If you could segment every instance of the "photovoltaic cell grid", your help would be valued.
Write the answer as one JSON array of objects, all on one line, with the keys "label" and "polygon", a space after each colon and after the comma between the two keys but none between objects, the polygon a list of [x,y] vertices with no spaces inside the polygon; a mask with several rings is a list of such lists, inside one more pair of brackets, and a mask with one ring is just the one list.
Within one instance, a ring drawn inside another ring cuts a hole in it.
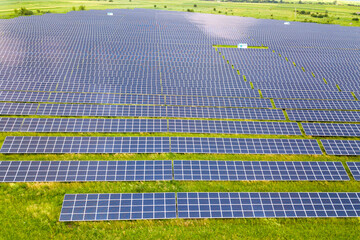
[{"label": "photovoltaic cell grid", "polygon": [[306,135],[315,136],[350,136],[355,137],[360,136],[360,124],[345,124],[325,123],[302,123],[302,126],[304,130]]},{"label": "photovoltaic cell grid", "polygon": [[172,161],[0,161],[0,182],[64,182],[87,181],[147,181],[168,180],[172,180]]},{"label": "photovoltaic cell grid", "polygon": [[300,139],[248,139],[226,138],[211,138],[165,137],[39,137],[17,136],[7,136],[0,151],[2,153],[160,153],[164,152],[183,153],[214,153],[237,154],[322,154],[321,150],[316,140]]},{"label": "photovoltaic cell grid", "polygon": [[226,138],[207,138],[173,137],[171,139],[171,152],[176,153],[214,153],[237,154],[322,154],[321,150],[315,140],[293,139],[248,139]]},{"label": "photovoltaic cell grid", "polygon": [[125,220],[148,219],[165,219],[176,218],[176,206],[175,193],[125,193],[119,194],[114,193],[110,194],[65,194],[59,221],[90,221],[113,220]]},{"label": "photovoltaic cell grid", "polygon": [[303,100],[283,99],[274,99],[275,106],[278,108],[287,109],[326,109],[333,110],[331,109],[348,110],[360,110],[360,102],[356,101],[342,101],[320,100]]},{"label": "photovoltaic cell grid", "polygon": [[297,121],[319,121],[340,122],[360,122],[360,112],[356,111],[331,111],[311,110],[286,110],[288,116],[290,120]]},{"label": "photovoltaic cell grid", "polygon": [[169,137],[26,137],[17,137],[7,136],[0,152],[3,153],[156,153],[169,152],[170,150]]},{"label": "photovoltaic cell grid", "polygon": [[350,180],[341,162],[291,162],[265,161],[261,162],[255,161],[186,161],[174,160],[174,180],[187,180],[210,181],[240,181],[244,180],[248,181],[255,180],[280,181],[325,181],[335,181]]},{"label": "photovoltaic cell grid", "polygon": [[177,193],[178,218],[282,218],[343,217],[360,217],[360,193],[353,192],[351,193],[311,192],[263,192],[259,193],[255,192],[242,192],[238,193],[234,192],[206,193]]},{"label": "photovoltaic cell grid", "polygon": [[360,155],[360,141],[350,140],[321,140],[325,150],[328,155]]},{"label": "photovoltaic cell grid", "polygon": [[211,133],[244,134],[284,135],[302,135],[297,123],[279,122],[252,122],[248,121],[244,122],[236,121],[218,121],[169,119],[171,120],[159,119],[107,119],[59,118],[0,118],[0,132],[169,132]]},{"label": "photovoltaic cell grid", "polygon": [[71,118],[73,119],[65,118],[25,118],[23,123],[17,131],[24,132],[167,132],[167,119],[84,119],[78,118],[80,119]]},{"label": "photovoltaic cell grid", "polygon": [[202,133],[215,133],[238,134],[255,134],[278,135],[301,135],[301,132],[297,124],[298,123],[278,122],[252,122],[248,121],[244,122],[236,121],[218,121],[184,120],[175,120],[169,119],[169,132],[179,132]]},{"label": "photovoltaic cell grid", "polygon": [[348,166],[352,175],[356,181],[360,181],[360,162],[347,162],[347,166]]}]

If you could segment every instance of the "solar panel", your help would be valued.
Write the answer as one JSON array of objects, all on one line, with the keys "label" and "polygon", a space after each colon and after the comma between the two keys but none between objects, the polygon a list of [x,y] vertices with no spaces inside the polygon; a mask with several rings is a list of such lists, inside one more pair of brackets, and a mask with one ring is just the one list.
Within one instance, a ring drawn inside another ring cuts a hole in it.
[{"label": "solar panel", "polygon": [[0,118],[0,132],[15,132],[19,131],[21,126],[24,119],[22,118]]},{"label": "solar panel", "polygon": [[306,135],[315,136],[351,136],[355,137],[360,136],[360,124],[346,124],[324,123],[302,123],[302,125]]},{"label": "solar panel", "polygon": [[285,120],[285,116],[281,110],[271,109],[251,109],[229,108],[222,108],[200,107],[185,107],[167,106],[167,117],[184,118],[203,118],[226,119],[245,119],[268,120]]},{"label": "solar panel", "polygon": [[236,107],[240,107],[261,108],[272,108],[270,100],[266,99],[239,98],[219,97],[201,97],[181,96],[166,96],[166,102],[168,105],[187,106],[217,106]]},{"label": "solar panel", "polygon": [[349,193],[343,192],[339,193],[333,192],[239,192],[201,193],[196,192],[190,193],[183,193],[177,193],[178,218],[281,218],[340,217],[360,217],[360,193],[353,192]]},{"label": "solar panel", "polygon": [[360,155],[360,141],[348,140],[321,140],[325,150],[328,155]]},{"label": "solar panel", "polygon": [[322,154],[320,147],[318,145],[316,140],[300,139],[250,139],[228,138],[202,138],[180,137],[171,137],[171,152],[176,153],[214,153],[237,154]]},{"label": "solar panel", "polygon": [[300,110],[286,110],[289,120],[298,121],[322,121],[343,122],[360,122],[360,112],[354,111],[332,111]]},{"label": "solar panel", "polygon": [[64,198],[59,221],[91,221],[114,220],[126,220],[149,219],[167,219],[176,218],[176,208],[175,193],[114,193],[110,194],[66,194]]},{"label": "solar panel", "polygon": [[112,118],[105,119],[101,119],[97,118],[93,119],[75,118],[25,118],[23,123],[18,131],[25,132],[167,132],[167,119],[110,119]]},{"label": "solar panel", "polygon": [[342,101],[320,100],[303,100],[283,99],[274,99],[275,106],[278,108],[287,109],[329,109],[350,110],[360,110],[360,103],[357,101]]},{"label": "solar panel", "polygon": [[360,162],[347,162],[347,166],[348,166],[352,175],[356,181],[360,181]]},{"label": "solar panel", "polygon": [[339,92],[317,91],[294,91],[274,90],[261,90],[262,96],[265,98],[280,98],[301,99],[318,99],[337,100],[335,99],[344,100],[354,100],[354,98],[351,93],[347,92]]},{"label": "solar panel", "polygon": [[67,182],[90,181],[147,181],[168,180],[172,180],[172,161],[0,161],[0,182]]},{"label": "solar panel", "polygon": [[255,180],[278,181],[337,181],[350,180],[341,162],[291,162],[265,161],[261,162],[255,161],[184,161],[176,160],[174,163],[174,180],[223,181],[248,181]]},{"label": "solar panel", "polygon": [[156,153],[169,152],[169,137],[44,137],[12,136],[7,136],[0,151],[2,153]]},{"label": "solar panel", "polygon": [[38,115],[63,116],[122,116],[145,117],[166,117],[166,107],[162,106],[142,106],[120,105],[100,105],[80,104],[82,105],[74,104],[40,104],[37,114]]},{"label": "solar panel", "polygon": [[38,104],[28,103],[12,103],[0,102],[0,115],[35,115],[37,110]]},{"label": "solar panel", "polygon": [[253,134],[276,135],[301,135],[301,132],[297,124],[298,123],[282,122],[269,122],[231,121],[217,121],[195,120],[189,120],[169,119],[169,132],[179,132],[202,133],[216,133],[239,134]]}]

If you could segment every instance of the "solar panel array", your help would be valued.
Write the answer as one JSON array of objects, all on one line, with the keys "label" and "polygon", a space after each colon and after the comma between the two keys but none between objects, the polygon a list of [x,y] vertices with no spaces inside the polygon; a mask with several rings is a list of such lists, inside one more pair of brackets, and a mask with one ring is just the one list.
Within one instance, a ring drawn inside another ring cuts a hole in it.
[{"label": "solar panel array", "polygon": [[360,141],[350,140],[321,140],[325,150],[328,155],[360,155]]},{"label": "solar panel array", "polygon": [[347,165],[352,175],[356,181],[360,181],[360,162],[347,162]]},{"label": "solar panel array", "polygon": [[26,136],[22,137],[17,136],[13,137],[8,135],[0,151],[2,153],[155,153],[170,152],[170,142],[168,137],[34,137],[30,137]]},{"label": "solar panel array", "polygon": [[214,153],[237,154],[322,154],[321,150],[316,140],[300,139],[248,139],[226,138],[201,138],[179,137],[171,137],[171,152],[176,153]]},{"label": "solar panel array", "polygon": [[[139,9],[113,9],[113,16],[107,16],[106,11],[92,10],[2,20],[0,32],[0,115],[36,115],[40,118],[0,118],[0,132],[167,132],[286,135],[301,135],[300,123],[308,136],[359,136],[358,124],[345,124],[360,122],[359,91],[360,66],[358,53],[360,29],[293,22],[289,26],[280,21]],[[131,220],[138,219],[192,218],[332,217],[360,217],[360,193],[275,193],[177,193],[89,194],[73,194],[65,196],[59,221]],[[53,137],[9,136],[5,140],[0,153],[163,153],[296,154],[323,154],[315,139],[262,139],[163,137]],[[171,161],[59,161],[7,162],[0,162],[0,179],[4,182],[43,181],[106,181],[167,180],[172,179]],[[349,180],[341,162],[267,162],[205,161],[174,161],[174,179],[186,180]],[[320,140],[328,155],[360,155],[360,141],[340,140]],[[237,45],[241,41],[251,46],[266,45],[268,49],[213,48],[213,45]],[[218,121],[174,119],[170,118],[235,119],[260,121]],[[356,179],[357,163],[347,163]],[[155,119],[119,119],[106,117],[143,117]],[[55,115],[62,118],[41,118]],[[313,121],[338,123],[308,123]]]},{"label": "solar panel array", "polygon": [[300,139],[256,139],[224,138],[202,138],[180,137],[84,137],[55,137],[7,136],[0,151],[2,153],[165,153],[169,152],[178,153],[214,153],[237,154],[323,154],[316,140]]},{"label": "solar panel array", "polygon": [[74,182],[97,181],[159,181],[174,180],[227,181],[257,180],[278,181],[339,181],[350,180],[341,162],[264,162],[242,161],[184,161],[174,160],[174,167],[171,160],[158,161],[160,160],[152,161],[148,160],[144,161],[138,160],[136,161],[0,161],[0,182]]},{"label": "solar panel array", "polygon": [[252,161],[182,161],[176,160],[174,163],[174,179],[176,180],[221,181],[261,180],[276,181],[292,181],[311,180],[315,181],[324,180],[328,181],[349,180],[347,173],[341,162],[293,162],[263,161],[260,162]]},{"label": "solar panel array", "polygon": [[321,217],[356,217],[360,216],[360,193],[353,192],[349,193],[311,192],[242,192],[238,193],[234,192],[207,193],[196,192],[192,193],[177,193],[178,218],[288,218]]},{"label": "solar panel array", "polygon": [[89,221],[112,220],[125,220],[148,219],[167,219],[176,218],[176,208],[175,193],[125,193],[119,194],[113,193],[111,194],[66,194],[64,199],[60,216],[60,221]]},{"label": "solar panel array", "polygon": [[145,181],[168,180],[172,180],[172,161],[0,161],[0,182],[62,182],[85,181]]},{"label": "solar panel array", "polygon": [[315,136],[349,136],[356,137],[360,136],[360,125],[358,124],[346,124],[324,123],[302,123],[302,126],[304,130],[306,135]]}]

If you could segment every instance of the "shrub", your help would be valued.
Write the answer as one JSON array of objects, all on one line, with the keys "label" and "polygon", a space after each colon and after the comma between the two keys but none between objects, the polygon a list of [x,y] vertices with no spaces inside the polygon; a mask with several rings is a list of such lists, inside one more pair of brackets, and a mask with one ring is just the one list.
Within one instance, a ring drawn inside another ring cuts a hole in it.
[{"label": "shrub", "polygon": [[355,21],[359,21],[359,18],[354,18],[351,20]]},{"label": "shrub", "polygon": [[85,6],[84,5],[80,5],[79,8],[80,11],[84,11],[85,10]]},{"label": "shrub", "polygon": [[166,4],[164,7],[165,8],[167,8]]},{"label": "shrub", "polygon": [[197,7],[197,4],[194,4],[194,7]]},{"label": "shrub", "polygon": [[187,9],[187,12],[194,12],[194,10],[192,9]]},{"label": "shrub", "polygon": [[35,14],[32,12],[34,11],[29,10],[24,7],[22,7],[18,10],[16,9],[14,10],[15,14],[22,16],[26,15],[26,16]]},{"label": "shrub", "polygon": [[73,5],[72,10],[72,11],[76,11],[76,9]]},{"label": "shrub", "polygon": [[158,7],[156,6],[158,5],[154,5],[154,8]]},{"label": "shrub", "polygon": [[38,13],[42,12],[38,9],[36,10],[37,12]]},{"label": "shrub", "polygon": [[213,11],[216,11],[216,8],[214,8]]},{"label": "shrub", "polygon": [[113,2],[113,0],[109,0],[109,2]]}]

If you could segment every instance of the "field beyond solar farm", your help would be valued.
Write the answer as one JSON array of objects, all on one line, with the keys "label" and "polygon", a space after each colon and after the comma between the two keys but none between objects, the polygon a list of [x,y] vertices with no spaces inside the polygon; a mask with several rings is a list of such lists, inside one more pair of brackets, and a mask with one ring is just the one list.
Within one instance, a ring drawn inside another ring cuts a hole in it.
[{"label": "field beyond solar farm", "polygon": [[[311,22],[327,24],[337,24],[345,26],[360,26],[360,21],[353,20],[360,17],[353,14],[360,11],[359,3],[355,1],[337,1],[337,5],[333,5],[333,1],[328,0],[320,1],[325,4],[317,4],[316,1],[304,1],[300,4],[296,1],[282,1],[285,3],[251,3],[231,2],[209,1],[191,1],[187,0],[173,1],[162,0],[158,1],[118,0],[108,1],[82,0],[84,1],[62,0],[57,1],[53,0],[39,0],[35,1],[27,0],[16,1],[8,0],[3,0],[0,4],[0,18],[8,18],[17,17],[13,10],[23,7],[33,11],[35,15],[39,12],[65,13],[71,11],[74,7],[77,11],[80,6],[85,6],[85,10],[96,9],[101,9],[126,8],[124,9],[144,8],[174,11],[192,11],[200,13],[220,14],[224,15],[235,16],[251,17],[263,19],[273,19],[289,21]],[[295,9],[298,11],[295,15]]]},{"label": "field beyond solar farm", "polygon": [[[319,24],[292,22],[288,25],[283,21],[194,13],[163,11],[151,9],[114,9],[69,12],[65,14],[49,14],[0,20],[0,239],[265,239],[358,239],[360,230],[359,217],[347,208],[331,212],[323,206],[333,208],[324,202],[301,203],[311,208],[306,214],[316,214],[307,218],[287,215],[296,211],[276,209],[284,214],[278,218],[255,218],[262,210],[251,208],[252,218],[189,218],[132,220],[102,221],[76,221],[75,216],[88,220],[82,212],[62,212],[64,194],[222,192],[228,193],[245,192],[258,193],[271,192],[340,193],[360,191],[360,183],[350,171],[347,162],[360,162],[360,97],[359,28]],[[209,179],[197,179],[199,174],[195,168],[188,178],[174,180],[177,173],[173,172],[170,180],[147,181],[143,180],[114,181],[110,167],[91,172],[90,166],[86,169],[67,169],[66,180],[53,180],[62,177],[59,169],[50,169],[50,165],[71,161],[79,164],[89,161],[125,162],[130,166],[124,174],[152,176],[157,172],[132,171],[133,162],[144,164],[142,160],[171,160],[172,170],[177,160],[191,161],[204,160],[220,165],[226,161],[252,162],[243,179],[231,172],[230,165],[220,175],[233,181]],[[87,1],[73,3],[69,6],[83,4],[106,9],[110,3]],[[47,165],[27,170],[28,165],[15,165],[20,161],[40,161]],[[257,168],[259,163],[272,164],[279,161],[278,169],[272,169],[270,174]],[[316,162],[330,167],[305,171],[305,167]],[[285,164],[303,162],[304,169],[282,168]],[[332,162],[341,162],[339,170],[330,170]],[[239,43],[245,43],[254,48],[240,49],[235,47]],[[58,12],[68,12],[68,7],[66,2],[58,8]],[[224,209],[222,213],[233,214],[238,211]],[[168,10],[182,10],[170,5],[166,2]],[[83,179],[93,174],[97,181]],[[199,9],[201,4],[232,4],[199,2]],[[59,216],[71,217],[69,222]],[[12,161],[13,167],[8,167],[7,161]],[[104,215],[98,209],[96,217]],[[28,9],[41,8],[38,4]]]}]

